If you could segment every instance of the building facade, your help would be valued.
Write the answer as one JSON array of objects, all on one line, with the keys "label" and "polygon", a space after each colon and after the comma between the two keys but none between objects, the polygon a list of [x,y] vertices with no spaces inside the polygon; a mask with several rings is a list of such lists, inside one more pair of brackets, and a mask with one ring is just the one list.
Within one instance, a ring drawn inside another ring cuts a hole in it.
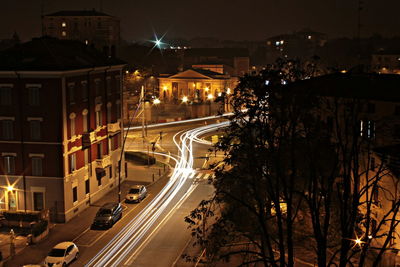
[{"label": "building facade", "polygon": [[238,82],[238,78],[207,70],[201,69],[187,69],[187,70],[165,77],[159,77],[160,89],[160,93],[159,97],[162,103],[182,102],[180,101],[188,102],[201,103],[214,100],[223,93],[229,94],[236,86]]},{"label": "building facade", "polygon": [[42,16],[42,30],[43,36],[49,36],[61,39],[78,40],[96,48],[110,56],[115,56],[117,47],[120,41],[120,20],[117,18],[95,10],[85,10],[81,11],[61,11]]},{"label": "building facade", "polygon": [[377,54],[373,54],[372,56],[371,63],[371,70],[377,72],[377,73],[388,74],[400,74],[400,52],[398,51],[392,51],[390,52],[382,52]]},{"label": "building facade", "polygon": [[124,66],[123,62],[109,58],[77,41],[64,41],[51,38],[41,38],[4,51],[0,55],[0,184],[1,210],[29,211],[48,209],[50,213],[50,219],[55,222],[67,222],[126,178],[124,159],[121,149],[123,134],[121,123],[122,70]]}]

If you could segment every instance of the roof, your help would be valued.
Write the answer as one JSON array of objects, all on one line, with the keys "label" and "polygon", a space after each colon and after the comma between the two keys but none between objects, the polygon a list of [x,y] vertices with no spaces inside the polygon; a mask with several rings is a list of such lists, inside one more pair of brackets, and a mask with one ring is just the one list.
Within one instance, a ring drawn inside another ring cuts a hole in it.
[{"label": "roof", "polygon": [[10,48],[0,52],[0,71],[58,71],[80,69],[105,66],[123,65],[126,63],[121,60],[114,58],[110,58],[98,51],[78,41],[72,40],[61,40],[50,37],[43,37],[39,38],[34,38],[32,41],[16,45]]},{"label": "roof", "polygon": [[130,187],[133,188],[138,189],[145,186],[143,185],[134,185]]},{"label": "roof", "polygon": [[46,16],[64,16],[62,17],[71,16],[107,16],[111,17],[111,16],[102,12],[99,12],[94,9],[92,10],[68,10],[60,11],[53,13],[45,15]]},{"label": "roof", "polygon": [[346,98],[352,98],[373,100],[395,102],[400,102],[400,75],[392,74],[360,73],[353,73],[350,72],[346,73],[335,73],[300,81],[287,85],[290,88],[294,90],[305,90],[319,96],[326,96]]},{"label": "roof", "polygon": [[59,249],[65,249],[69,247],[71,245],[75,243],[71,242],[65,241],[67,242],[62,242],[54,246],[54,248]]},{"label": "roof", "polygon": [[161,77],[163,78],[184,79],[229,79],[230,77],[226,75],[208,70],[194,68],[190,68],[180,72],[176,73],[167,77]]}]

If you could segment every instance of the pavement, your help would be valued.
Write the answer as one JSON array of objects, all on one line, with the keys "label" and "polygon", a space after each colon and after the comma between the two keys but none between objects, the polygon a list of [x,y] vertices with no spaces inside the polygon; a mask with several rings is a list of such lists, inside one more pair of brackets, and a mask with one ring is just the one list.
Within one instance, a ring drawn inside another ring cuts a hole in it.
[{"label": "pavement", "polygon": [[[106,202],[115,201],[118,194],[118,188],[114,188],[98,201],[92,204],[85,210],[68,222],[60,224],[50,224],[50,228],[49,235],[43,240],[36,244],[30,245],[27,244],[27,238],[18,229],[14,229],[15,233],[14,246],[15,244],[15,255],[12,257],[10,256],[11,246],[9,229],[0,229],[0,243],[0,250],[4,261],[0,262],[0,266],[14,267],[21,266],[25,264],[37,264],[43,261],[47,254],[55,244],[69,240],[73,240],[77,237],[89,227],[99,207]],[[132,184],[144,184],[148,188],[159,181],[168,176],[169,170],[168,166],[164,167],[164,164],[156,164],[152,166],[138,166],[128,162],[128,177],[121,185],[122,196],[123,198]]]}]

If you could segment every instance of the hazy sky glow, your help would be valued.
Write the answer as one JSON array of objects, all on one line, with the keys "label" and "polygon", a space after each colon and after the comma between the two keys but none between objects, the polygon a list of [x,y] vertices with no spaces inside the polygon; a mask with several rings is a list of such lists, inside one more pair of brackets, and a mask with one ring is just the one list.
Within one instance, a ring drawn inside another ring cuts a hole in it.
[{"label": "hazy sky glow", "polygon": [[[222,39],[245,40],[261,40],[277,34],[288,33],[305,28],[327,33],[329,37],[354,36],[357,28],[357,0],[211,0],[204,0],[200,1],[190,0],[147,0],[143,1],[131,0],[1,0],[2,6],[0,20],[0,38],[9,38],[15,29],[23,40],[40,35],[41,2],[43,2],[43,9],[45,14],[61,10],[78,10],[95,8],[99,10],[102,2],[103,12],[119,17],[121,21],[122,38],[129,40],[141,40],[152,36],[153,29],[160,35],[166,32],[168,37],[181,37],[186,38],[199,37],[216,37]],[[375,32],[385,36],[392,36],[399,33],[400,25],[398,14],[400,7],[400,0],[385,0],[379,1],[363,0],[362,23],[362,36],[369,36]]]}]

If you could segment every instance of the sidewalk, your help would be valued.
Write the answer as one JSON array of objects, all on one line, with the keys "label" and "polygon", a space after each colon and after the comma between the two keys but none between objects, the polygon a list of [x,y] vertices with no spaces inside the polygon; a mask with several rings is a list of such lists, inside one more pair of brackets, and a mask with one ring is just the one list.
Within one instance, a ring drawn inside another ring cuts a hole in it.
[{"label": "sidewalk", "polygon": [[[49,236],[44,240],[37,244],[26,246],[26,238],[23,238],[17,235],[16,242],[16,254],[12,259],[8,258],[10,249],[10,238],[8,234],[0,234],[0,251],[2,252],[5,262],[4,266],[11,267],[17,267],[27,264],[36,264],[41,263],[53,246],[60,242],[72,240],[78,236],[84,231],[89,228],[98,209],[104,203],[116,200],[118,193],[118,188],[114,188],[101,199],[90,206],[74,218],[68,222],[63,224],[51,224]],[[165,176],[163,173],[163,166],[136,166],[128,162],[128,177],[121,185],[122,196],[124,197],[130,186],[137,183],[144,184],[148,187],[165,177],[166,177],[169,172],[168,168],[166,168]]]}]

